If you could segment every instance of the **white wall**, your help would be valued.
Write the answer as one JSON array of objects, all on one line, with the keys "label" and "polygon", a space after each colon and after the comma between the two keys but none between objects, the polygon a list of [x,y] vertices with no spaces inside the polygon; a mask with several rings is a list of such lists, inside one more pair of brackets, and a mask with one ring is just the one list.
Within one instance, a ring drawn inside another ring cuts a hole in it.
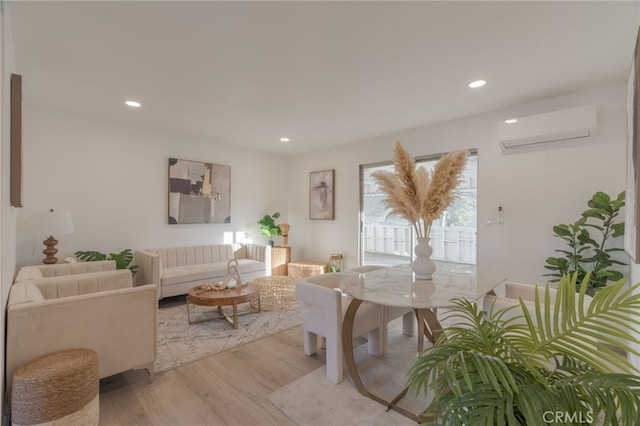
[{"label": "white wall", "polygon": [[[5,329],[6,306],[10,287],[13,280],[16,257],[15,253],[16,239],[16,209],[10,205],[10,117],[10,85],[11,73],[15,71],[15,65],[13,41],[8,7],[5,2],[0,2],[2,11],[0,17],[0,152],[0,174],[2,183],[0,191],[0,299],[1,306],[0,319],[0,331]],[[0,343],[0,366],[4,366],[5,340],[3,331]],[[0,371],[0,405],[4,398],[4,367]]]},{"label": "white wall", "polygon": [[[458,149],[478,148],[478,261],[480,265],[504,269],[511,280],[544,284],[544,264],[547,257],[555,255],[554,249],[562,248],[561,241],[552,235],[552,226],[575,221],[587,207],[586,202],[599,189],[615,196],[625,188],[626,82],[616,84],[446,123],[396,133],[338,147],[296,156],[291,161],[289,215],[291,225],[290,242],[300,257],[324,260],[333,252],[342,252],[345,256],[345,268],[358,265],[359,165],[391,159],[393,145],[397,139],[415,156],[446,152]],[[598,108],[598,137],[586,143],[527,153],[504,155],[499,149],[496,136],[498,120],[594,103]],[[313,170],[336,169],[336,219],[332,221],[312,221],[308,219],[308,173]],[[496,214],[498,206],[503,206],[505,221],[503,226],[486,226],[485,219]]]},{"label": "white wall", "polygon": [[[218,243],[223,242],[223,232],[251,230],[254,241],[266,243],[266,238],[260,236],[255,222],[266,213],[281,211],[286,221],[288,169],[289,159],[285,156],[236,148],[197,137],[147,129],[24,104],[24,205],[19,218],[18,265],[41,263],[44,236],[33,237],[29,223],[31,215],[51,209],[71,211],[76,234],[58,236],[59,260],[78,250],[119,251],[126,248],[137,248]],[[168,161],[169,157],[231,165],[231,224],[198,224],[168,225]]]},{"label": "white wall", "polygon": [[[52,208],[72,211],[76,234],[59,237],[60,258],[79,250],[119,251],[125,248],[134,248],[222,242],[222,232],[250,229],[255,240],[264,242],[254,221],[265,214],[280,210],[291,225],[289,241],[293,248],[293,258],[326,260],[332,252],[344,253],[346,267],[357,266],[358,253],[359,165],[391,159],[393,143],[399,139],[413,155],[425,155],[466,148],[477,148],[479,155],[478,178],[478,258],[481,265],[504,269],[512,280],[539,283],[544,282],[544,260],[563,244],[552,235],[552,225],[576,221],[593,193],[599,190],[615,195],[624,189],[626,126],[626,83],[616,84],[446,123],[410,130],[325,150],[289,157],[236,148],[197,137],[163,132],[26,105],[24,112],[24,207],[20,212],[20,228],[18,234],[18,265],[40,263],[43,237],[34,239],[25,223],[31,215]],[[167,225],[167,161],[169,157],[228,164],[232,167],[232,224]],[[497,122],[509,117],[533,114],[587,104],[596,104],[598,108],[598,137],[588,142],[532,152],[503,155],[496,141]],[[336,219],[332,221],[308,220],[308,172],[335,168],[336,190]],[[506,218],[503,226],[486,226],[485,219],[496,214],[497,206],[503,206]]]},{"label": "white wall", "polygon": [[[255,221],[264,214],[282,211],[282,221],[292,224],[289,239],[294,259],[327,260],[332,251],[344,253],[346,267],[357,266],[358,255],[359,165],[391,159],[393,143],[399,139],[414,156],[477,147],[479,155],[478,178],[478,264],[505,270],[511,280],[538,283],[544,282],[544,260],[563,245],[552,234],[553,224],[573,222],[586,207],[586,202],[595,191],[601,190],[615,195],[625,186],[626,82],[620,83],[446,123],[396,133],[338,147],[290,157],[231,147],[202,138],[147,129],[28,105],[24,105],[24,208],[19,210],[17,266],[41,262],[42,238],[34,239],[25,223],[31,215],[52,208],[72,211],[76,234],[59,237],[60,258],[80,250],[118,251],[129,248],[215,243],[221,242],[223,232],[251,229],[255,240],[262,241]],[[170,157],[232,165],[232,224],[167,225],[167,161]],[[502,155],[496,140],[497,121],[516,116],[533,114],[588,104],[597,104],[599,136],[587,143],[512,155]],[[336,219],[332,221],[312,221],[308,219],[308,172],[335,168],[336,190]],[[2,251],[3,305],[14,267],[15,211],[8,206],[8,191],[3,184],[2,202]],[[504,206],[505,225],[484,225],[485,218],[495,215],[498,205]],[[2,178],[7,183],[7,140],[2,138]]]}]

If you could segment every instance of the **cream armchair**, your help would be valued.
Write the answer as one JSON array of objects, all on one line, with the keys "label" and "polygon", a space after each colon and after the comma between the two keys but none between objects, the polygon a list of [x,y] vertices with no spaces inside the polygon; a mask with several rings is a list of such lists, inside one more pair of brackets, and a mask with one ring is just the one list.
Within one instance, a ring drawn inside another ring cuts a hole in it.
[{"label": "cream armchair", "polygon": [[[318,336],[325,338],[326,344],[326,373],[328,381],[337,384],[343,381],[342,322],[350,299],[338,289],[339,283],[347,275],[344,273],[331,273],[307,277],[297,282],[295,294],[303,303],[302,322],[304,337],[304,353],[311,356],[317,352]],[[354,325],[354,337],[367,335],[369,353],[376,356],[383,356],[384,350],[383,309],[378,305],[363,303],[357,313]]]},{"label": "cream armchair", "polygon": [[[37,277],[40,268],[30,267],[11,288],[7,309],[6,377],[9,387],[16,368],[42,355],[59,350],[82,347],[96,350],[99,360],[99,373],[101,378],[135,368],[147,368],[153,378],[153,364],[156,357],[157,289],[155,284],[133,287],[131,273],[128,269],[44,277]],[[51,266],[46,266],[46,273],[51,272]],[[31,274],[27,280],[27,271]]]},{"label": "cream armchair", "polygon": [[24,280],[29,280],[54,277],[71,275],[107,271],[116,270],[116,262],[113,260],[106,260],[102,261],[82,262],[68,263],[64,263],[48,265],[35,265],[22,267],[19,271],[14,281],[17,282]]}]

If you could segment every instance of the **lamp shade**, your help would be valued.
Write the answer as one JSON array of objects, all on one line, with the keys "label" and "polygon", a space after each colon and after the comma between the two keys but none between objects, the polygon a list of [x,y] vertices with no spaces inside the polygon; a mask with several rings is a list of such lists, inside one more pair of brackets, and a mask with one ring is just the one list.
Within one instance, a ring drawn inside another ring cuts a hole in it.
[{"label": "lamp shade", "polygon": [[35,232],[36,236],[47,236],[68,234],[75,233],[70,212],[66,211],[59,212],[52,209],[50,211],[43,213],[37,214],[35,218]]}]

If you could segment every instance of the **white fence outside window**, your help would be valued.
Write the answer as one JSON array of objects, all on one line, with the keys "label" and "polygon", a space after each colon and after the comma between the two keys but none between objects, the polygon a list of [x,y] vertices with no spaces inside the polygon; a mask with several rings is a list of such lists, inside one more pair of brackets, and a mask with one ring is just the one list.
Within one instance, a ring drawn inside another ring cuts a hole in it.
[{"label": "white fence outside window", "polygon": [[[477,233],[475,228],[449,227],[442,227],[432,226],[430,234],[431,239],[430,244],[433,249],[432,259],[446,261],[475,264],[477,263]],[[412,252],[411,229],[405,226],[381,225],[364,225],[364,251],[369,253],[386,254],[409,257]]]}]

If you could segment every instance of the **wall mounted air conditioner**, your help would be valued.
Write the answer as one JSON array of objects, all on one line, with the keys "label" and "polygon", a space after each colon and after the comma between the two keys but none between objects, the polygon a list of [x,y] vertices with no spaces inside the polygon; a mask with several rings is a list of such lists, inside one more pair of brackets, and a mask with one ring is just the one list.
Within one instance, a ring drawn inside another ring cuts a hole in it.
[{"label": "wall mounted air conditioner", "polygon": [[597,109],[595,105],[588,105],[540,114],[502,121],[498,123],[498,141],[503,152],[514,152],[524,150],[530,150],[549,146],[571,141],[585,141],[595,136],[597,125]]}]

